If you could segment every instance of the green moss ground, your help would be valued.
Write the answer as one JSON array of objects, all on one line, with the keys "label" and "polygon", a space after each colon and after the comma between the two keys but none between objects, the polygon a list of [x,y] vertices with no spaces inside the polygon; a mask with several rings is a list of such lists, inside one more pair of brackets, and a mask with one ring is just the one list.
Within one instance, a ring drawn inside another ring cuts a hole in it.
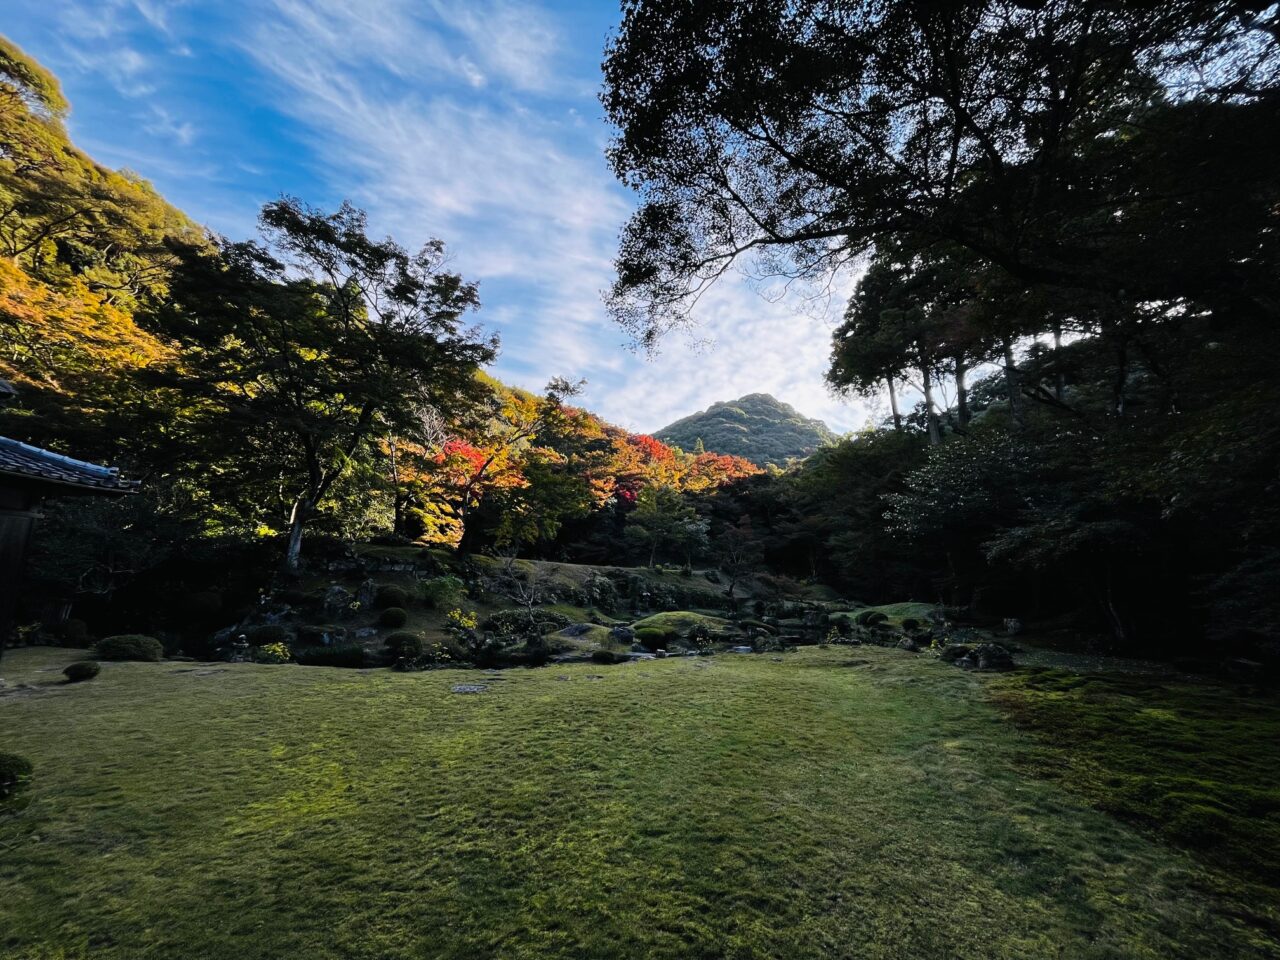
[{"label": "green moss ground", "polygon": [[[1096,809],[1056,782],[1033,775],[1024,758],[1038,741],[1007,722],[986,695],[988,681],[925,658],[886,649],[804,649],[788,655],[684,658],[607,667],[586,664],[492,674],[461,671],[406,674],[243,664],[108,664],[92,683],[14,691],[19,681],[51,682],[75,650],[10,650],[0,665],[11,689],[0,698],[0,747],[28,754],[37,770],[26,811],[0,823],[0,956],[19,958],[357,958],[821,958],[1150,960],[1266,957],[1280,948],[1215,869]],[[489,684],[486,694],[451,694],[460,681]]]},{"label": "green moss ground", "polygon": [[1030,770],[1057,780],[1098,807],[1155,832],[1234,878],[1244,901],[1258,906],[1254,916],[1280,936],[1280,753],[1280,704],[1274,696],[1249,696],[1211,684],[1129,674],[1082,674],[1060,669],[1029,669],[991,681],[991,692],[997,703],[1035,739],[1021,757]]}]

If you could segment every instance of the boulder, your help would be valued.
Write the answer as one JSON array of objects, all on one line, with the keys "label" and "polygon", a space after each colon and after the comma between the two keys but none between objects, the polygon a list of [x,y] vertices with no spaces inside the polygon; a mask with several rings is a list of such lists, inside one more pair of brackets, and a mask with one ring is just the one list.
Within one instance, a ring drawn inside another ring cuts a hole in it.
[{"label": "boulder", "polygon": [[920,645],[913,639],[909,637],[905,637],[896,644],[898,648],[909,652],[918,653],[920,650]]},{"label": "boulder", "polygon": [[950,644],[943,647],[939,653],[939,658],[945,662],[953,663],[969,655],[973,648],[969,645],[961,644]]},{"label": "boulder", "polygon": [[987,642],[979,644],[971,649],[967,655],[955,661],[957,665],[970,669],[985,671],[1003,671],[1012,670],[1015,666],[1012,656],[1006,648],[996,643]]},{"label": "boulder", "polygon": [[635,631],[629,626],[618,625],[610,628],[610,638],[618,643],[627,644],[635,643]]},{"label": "boulder", "polygon": [[349,591],[337,584],[332,584],[325,591],[323,597],[323,608],[326,616],[333,618],[343,616],[350,612],[350,606],[354,599],[353,595]]}]

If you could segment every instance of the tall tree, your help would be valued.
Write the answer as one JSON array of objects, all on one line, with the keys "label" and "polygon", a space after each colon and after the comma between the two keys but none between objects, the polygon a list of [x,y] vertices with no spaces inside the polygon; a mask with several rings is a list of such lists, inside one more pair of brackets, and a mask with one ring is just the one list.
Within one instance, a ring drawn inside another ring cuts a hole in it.
[{"label": "tall tree", "polygon": [[304,530],[354,462],[374,455],[374,441],[391,433],[409,431],[422,406],[456,412],[481,399],[476,368],[494,357],[497,343],[461,326],[463,316],[478,305],[476,286],[443,269],[444,245],[434,240],[412,254],[393,241],[369,238],[365,213],[347,204],[329,215],[290,198],[266,205],[260,219],[262,242],[221,243],[215,252],[181,248],[182,264],[172,279],[172,298],[159,313],[156,323],[185,347],[181,384],[208,401],[192,431],[243,474],[249,468],[270,477],[288,529],[285,568],[297,572]]},{"label": "tall tree", "polygon": [[683,319],[703,289],[744,256],[762,270],[810,277],[849,260],[897,233],[962,246],[1025,283],[1052,284],[1142,300],[1212,298],[1256,314],[1277,296],[1276,254],[1267,199],[1278,196],[1274,157],[1280,136],[1280,14],[1274,5],[1233,0],[1208,3],[1174,0],[1138,5],[1098,0],[970,0],[946,4],[870,0],[779,3],[774,0],[636,0],[625,7],[623,23],[606,56],[603,103],[618,132],[609,154],[618,177],[641,192],[642,203],[623,232],[611,305],[620,322],[646,343]]}]

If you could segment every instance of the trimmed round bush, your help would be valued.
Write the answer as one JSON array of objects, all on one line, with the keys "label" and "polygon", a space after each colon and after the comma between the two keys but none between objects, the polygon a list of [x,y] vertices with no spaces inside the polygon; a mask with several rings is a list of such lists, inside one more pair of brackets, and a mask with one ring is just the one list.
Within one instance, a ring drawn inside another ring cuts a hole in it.
[{"label": "trimmed round bush", "polygon": [[33,768],[31,762],[26,758],[16,754],[0,753],[0,799],[6,799],[23,787],[31,779]]},{"label": "trimmed round bush", "polygon": [[591,657],[591,661],[598,664],[607,665],[617,664],[627,661],[629,658],[623,654],[616,653],[609,650],[597,650],[592,652]]},{"label": "trimmed round bush", "polygon": [[407,589],[395,584],[384,584],[377,587],[374,599],[375,606],[379,608],[404,607],[408,605],[410,599]]},{"label": "trimmed round bush", "polygon": [[159,661],[163,654],[163,647],[159,640],[149,636],[138,634],[125,634],[104,638],[94,646],[94,652],[98,659],[112,661]]},{"label": "trimmed round bush", "polygon": [[642,628],[635,631],[636,641],[648,649],[653,650],[665,647],[668,642],[675,639],[675,635],[664,630],[656,628]]},{"label": "trimmed round bush", "polygon": [[392,606],[387,608],[382,611],[379,617],[379,625],[383,627],[394,628],[403,627],[407,621],[408,617],[407,611],[401,607]]},{"label": "trimmed round bush", "polygon": [[855,623],[860,626],[874,626],[885,623],[888,619],[887,615],[880,611],[872,609],[868,609],[858,613],[855,618]]},{"label": "trimmed round bush", "polygon": [[63,671],[69,683],[74,683],[86,681],[93,679],[99,675],[101,669],[99,663],[92,661],[78,661],[67,666]]},{"label": "trimmed round bush", "polygon": [[902,629],[907,632],[915,632],[919,630],[921,625],[919,620],[915,618],[904,618],[901,623]]},{"label": "trimmed round bush", "polygon": [[421,656],[425,648],[425,642],[423,636],[411,631],[400,631],[389,635],[385,641],[386,648],[393,654],[400,657],[411,658]]},{"label": "trimmed round bush", "polygon": [[249,644],[253,646],[265,646],[273,644],[286,643],[291,639],[290,630],[279,624],[266,624],[250,628],[246,634]]}]

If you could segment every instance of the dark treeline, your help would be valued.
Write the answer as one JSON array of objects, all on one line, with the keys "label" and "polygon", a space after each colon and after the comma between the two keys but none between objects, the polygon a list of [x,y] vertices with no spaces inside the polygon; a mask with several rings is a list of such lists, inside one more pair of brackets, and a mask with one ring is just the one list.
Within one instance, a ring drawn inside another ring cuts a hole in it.
[{"label": "dark treeline", "polygon": [[1262,4],[1121,3],[797,4],[633,2],[606,56],[603,102],[618,131],[609,158],[643,200],[623,235],[610,308],[641,343],[656,344],[711,282],[743,257],[762,273],[819,280],[840,264],[866,267],[832,344],[831,388],[887,401],[885,422],[780,469],[630,434],[572,405],[577,383],[555,379],[541,396],[506,387],[482,373],[498,344],[467,324],[478,304],[477,287],[448,269],[441,242],[416,251],[371,236],[360,210],[319,211],[289,197],[267,205],[255,241],[210,237],[133,175],[102,169],[67,140],[57,81],[11,44],[0,45],[0,374],[20,390],[0,425],[6,435],[121,466],[145,482],[139,497],[51,507],[24,596],[33,619],[72,606],[97,628],[214,627],[267,586],[358,539],[594,563],[716,566],[728,599],[827,595],[867,601],[938,600],[977,617],[1061,621],[1124,649],[1174,654],[1208,641],[1211,655],[1265,652],[1280,626],[1280,466],[1277,212],[1280,208],[1280,31],[1274,9]]},{"label": "dark treeline", "polygon": [[1273,646],[1280,619],[1280,516],[1277,512],[1280,267],[1280,22],[1271,4],[1162,2],[772,3],[651,1],[628,4],[623,27],[607,54],[604,103],[618,131],[610,156],[619,176],[640,191],[643,202],[624,233],[611,307],[643,344],[683,321],[700,291],[743,257],[765,274],[819,279],[841,263],[867,265],[837,336],[829,379],[838,390],[888,397],[893,413],[883,429],[819,454],[791,477],[759,480],[742,500],[775,561],[873,596],[922,595],[1006,616],[1072,616],[1130,648],[1175,651],[1208,635],[1216,652]]}]

